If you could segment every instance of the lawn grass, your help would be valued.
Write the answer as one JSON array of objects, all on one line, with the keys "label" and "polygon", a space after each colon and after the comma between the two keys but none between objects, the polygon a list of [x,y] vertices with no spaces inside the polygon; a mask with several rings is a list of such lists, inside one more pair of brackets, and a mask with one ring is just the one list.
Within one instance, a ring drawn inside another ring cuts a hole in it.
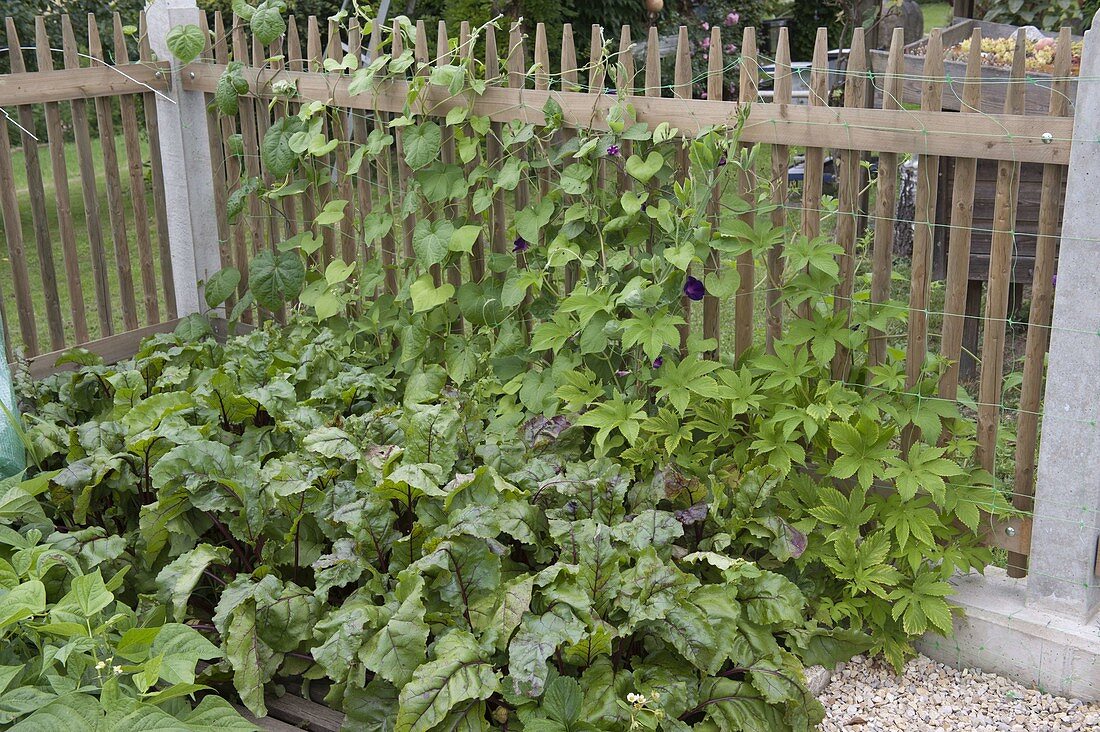
[{"label": "lawn grass", "polygon": [[[40,351],[52,351],[46,317],[45,294],[27,180],[27,168],[22,148],[16,147],[12,156],[16,194],[20,211],[23,244]],[[92,258],[76,146],[70,142],[64,145],[69,195],[86,318],[92,340],[106,335],[99,326],[92,275]],[[72,297],[66,280],[57,210],[57,199],[48,145],[40,144],[38,152],[54,269],[57,279],[66,345],[75,343]],[[92,147],[101,230],[104,244],[103,270],[107,273],[111,294],[111,310],[114,333],[123,331],[117,261],[110,223],[106,183],[106,168],[99,139],[92,139]],[[122,197],[139,320],[145,322],[136,228],[125,158],[123,139],[120,135],[115,142],[120,158],[119,180],[122,187]],[[0,289],[9,343],[22,344],[16,307],[10,252],[5,246],[0,256]],[[153,211],[154,202],[147,162],[145,168],[146,180],[145,193],[150,235],[154,256],[160,314],[163,319],[166,305],[160,286],[160,263],[157,251],[157,237]],[[148,143],[142,139],[142,159],[148,160]],[[7,238],[0,221],[0,241]]]},{"label": "lawn grass", "polygon": [[927,33],[934,28],[946,28],[951,22],[953,18],[953,6],[949,3],[943,2],[941,3],[930,3],[922,4],[921,7],[924,17],[924,32]]}]

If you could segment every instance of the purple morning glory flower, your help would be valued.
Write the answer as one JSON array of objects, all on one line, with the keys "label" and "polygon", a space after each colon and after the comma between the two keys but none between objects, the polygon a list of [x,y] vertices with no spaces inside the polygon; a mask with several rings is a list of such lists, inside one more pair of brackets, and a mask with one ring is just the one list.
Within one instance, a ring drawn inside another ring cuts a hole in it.
[{"label": "purple morning glory flower", "polygon": [[523,237],[520,236],[515,239],[513,249],[513,253],[521,253],[527,251],[530,245]]},{"label": "purple morning glory flower", "polygon": [[608,156],[616,157],[620,155],[620,146],[616,144],[612,144],[607,147],[606,152]]},{"label": "purple morning glory flower", "polygon": [[683,292],[690,300],[697,301],[702,300],[705,295],[705,288],[703,282],[697,278],[689,275],[686,279],[683,288]]},{"label": "purple morning glory flower", "polygon": [[1056,286],[1057,282],[1057,276],[1056,274],[1051,277],[1052,286]]},{"label": "purple morning glory flower", "polygon": [[653,360],[652,365],[653,369],[660,369],[663,364],[663,357],[659,356]]},{"label": "purple morning glory flower", "polygon": [[717,163],[717,167],[722,167],[726,165],[727,163],[727,159],[726,155],[723,154],[719,159]]}]

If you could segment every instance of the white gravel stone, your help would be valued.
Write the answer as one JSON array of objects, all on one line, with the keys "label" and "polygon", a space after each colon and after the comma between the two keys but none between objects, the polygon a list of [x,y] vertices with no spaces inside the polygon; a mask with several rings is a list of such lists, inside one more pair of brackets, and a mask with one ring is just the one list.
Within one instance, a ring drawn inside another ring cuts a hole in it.
[{"label": "white gravel stone", "polygon": [[898,676],[885,662],[860,656],[838,666],[819,698],[826,710],[826,717],[821,726],[824,732],[1075,732],[1095,732],[1100,729],[1100,703],[1089,703],[1043,694],[995,675],[971,669],[957,670],[922,656],[912,659]]}]

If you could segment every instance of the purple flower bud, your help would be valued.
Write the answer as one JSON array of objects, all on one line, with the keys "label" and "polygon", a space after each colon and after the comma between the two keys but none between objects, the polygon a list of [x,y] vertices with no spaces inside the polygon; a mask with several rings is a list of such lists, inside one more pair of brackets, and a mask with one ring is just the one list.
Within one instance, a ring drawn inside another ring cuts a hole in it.
[{"label": "purple flower bud", "polygon": [[663,357],[659,356],[653,360],[652,365],[653,369],[660,369],[663,364]]},{"label": "purple flower bud", "polygon": [[717,162],[717,167],[722,167],[726,165],[728,161],[726,155],[722,154]]},{"label": "purple flower bud", "polygon": [[514,242],[513,253],[521,253],[527,251],[529,247],[529,243],[522,237],[517,237]]},{"label": "purple flower bud", "polygon": [[621,378],[628,376],[631,373],[627,370],[620,369],[615,372],[616,377]]},{"label": "purple flower bud", "polygon": [[610,144],[606,150],[606,155],[614,157],[620,155],[620,146],[616,144]]},{"label": "purple flower bud", "polygon": [[1051,280],[1052,286],[1056,286],[1057,282],[1057,276],[1056,274],[1052,276]]},{"label": "purple flower bud", "polygon": [[686,279],[683,288],[683,292],[690,300],[699,301],[703,299],[705,295],[705,288],[703,282],[697,278],[689,275]]}]

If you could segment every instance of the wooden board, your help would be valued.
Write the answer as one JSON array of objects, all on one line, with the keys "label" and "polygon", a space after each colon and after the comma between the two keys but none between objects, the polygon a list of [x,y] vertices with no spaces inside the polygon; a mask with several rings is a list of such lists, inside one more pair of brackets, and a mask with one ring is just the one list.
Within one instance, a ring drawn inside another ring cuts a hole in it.
[{"label": "wooden board", "polygon": [[[872,254],[871,304],[886,308],[889,299],[893,264],[894,217],[899,158],[896,152],[882,152],[879,157],[877,176],[878,188],[875,205],[875,224]],[[893,32],[885,82],[884,109],[900,109],[900,89],[902,81],[900,76],[902,45],[905,31],[901,28],[895,28]],[[873,366],[886,362],[887,338],[885,331],[872,331],[869,337],[868,363]]]},{"label": "wooden board", "polygon": [[[822,147],[933,155],[966,155],[996,160],[1067,164],[1072,133],[1072,118],[1045,118],[1039,126],[1035,117],[1013,114],[961,116],[953,112],[875,109],[769,104],[756,104],[751,108],[740,140],[780,145],[802,145],[812,139]],[[452,96],[444,89],[428,86],[417,99],[416,112],[444,117],[452,107],[470,107],[473,114],[487,116],[494,122],[518,121],[545,124],[545,103],[552,98],[562,107],[563,124],[576,128],[607,129],[607,115],[618,100],[609,96],[554,90],[512,89],[492,86],[473,100]],[[693,100],[688,107],[674,98],[629,97],[639,120],[653,126],[665,121],[679,128],[681,135],[690,136],[709,126],[735,124],[741,106],[735,102]],[[323,74],[281,72],[279,77],[296,82],[301,99],[323,101],[346,108],[403,112],[407,98],[408,84],[400,81],[385,82],[374,94],[349,95],[347,79],[333,79]],[[213,93],[225,66],[218,64],[191,64],[184,74],[184,89]],[[245,67],[243,71],[251,95],[267,96],[273,72]],[[1042,135],[1049,132],[1052,138],[1046,142]]]},{"label": "wooden board", "polygon": [[[962,353],[968,283],[970,278],[972,230],[974,211],[974,183],[977,172],[978,161],[973,158],[959,158],[954,161],[954,184],[951,192],[949,245],[946,277],[947,278],[941,344],[941,353],[950,363],[940,382],[939,393],[942,398],[956,399]],[[980,77],[980,30],[972,39],[972,49],[968,71],[967,97],[964,101],[964,113],[974,113],[981,94]]]},{"label": "wooden board", "polygon": [[[69,296],[69,309],[73,325],[74,337],[78,343],[89,340],[89,334],[84,302],[81,272],[76,243],[76,235],[69,188],[69,181],[65,151],[65,130],[62,123],[60,106],[56,103],[51,102],[44,105],[56,209],[56,216],[61,242],[66,283]],[[50,40],[43,16],[35,18],[35,34],[36,58],[39,70],[47,72],[53,70],[53,57]]]},{"label": "wooden board", "polygon": [[[36,126],[32,107],[24,105],[16,109],[25,166],[28,193],[30,200],[33,231],[46,312],[46,319],[51,348],[61,348],[65,340],[53,251],[53,245],[45,202],[45,196],[38,141],[32,133]],[[13,74],[23,73],[25,68],[21,43],[12,18],[6,18],[6,26],[9,57]]]},{"label": "wooden board", "polygon": [[[131,357],[136,353],[142,340],[154,334],[172,332],[180,321],[176,319],[141,327],[137,329],[80,344],[80,346],[99,355],[107,363],[116,363]],[[78,366],[71,364],[56,366],[56,360],[69,349],[59,349],[27,359],[30,376],[37,379],[59,371],[76,370]]]},{"label": "wooden board", "polygon": [[[995,473],[996,440],[1001,411],[1000,407],[1010,283],[1009,273],[1014,243],[1013,231],[1019,185],[1020,164],[1012,161],[1001,161],[998,166],[997,185],[989,273],[987,284],[985,317],[981,355],[981,377],[978,402],[977,458],[980,465],[991,473]],[[1005,111],[1009,113],[1021,111],[1023,104],[1023,84],[1011,84],[1005,98]],[[1013,62],[1013,78],[1023,79],[1025,59],[1023,39],[1025,35],[1020,31]]]},{"label": "wooden board", "polygon": [[165,63],[152,62],[148,63],[126,63],[116,66],[94,65],[90,67],[0,75],[0,97],[6,106],[59,102],[143,93],[152,90],[167,91],[168,87],[164,72],[169,66]]}]

